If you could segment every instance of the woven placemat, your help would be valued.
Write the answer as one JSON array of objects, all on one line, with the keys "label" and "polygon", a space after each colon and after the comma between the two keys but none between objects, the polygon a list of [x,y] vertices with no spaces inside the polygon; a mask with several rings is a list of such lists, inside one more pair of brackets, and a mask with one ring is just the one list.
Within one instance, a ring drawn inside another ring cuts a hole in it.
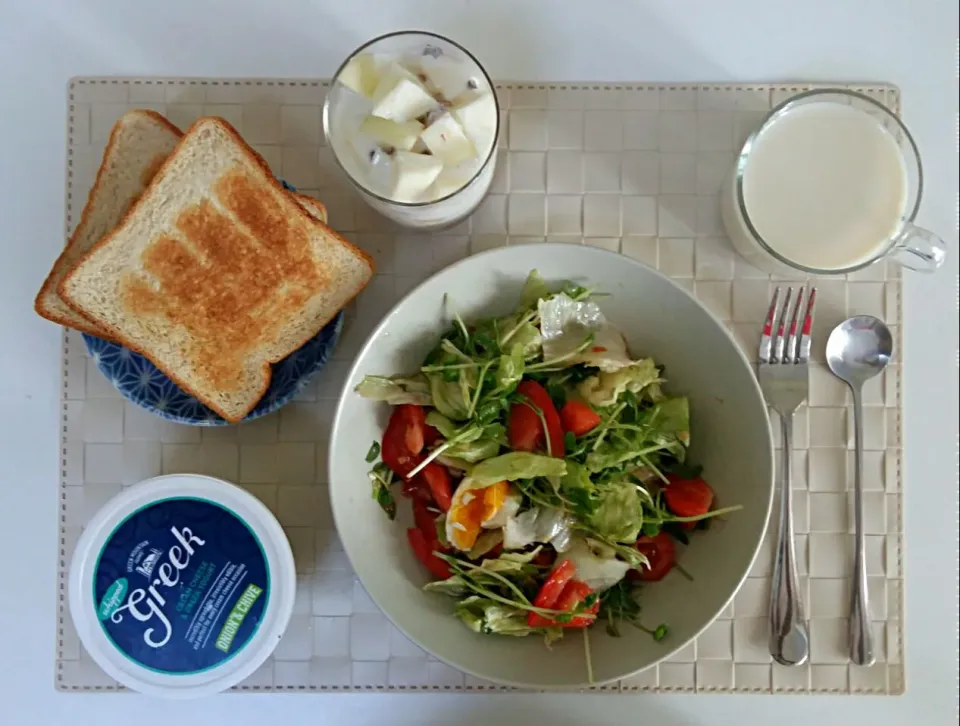
[{"label": "woven placemat", "polygon": [[[320,80],[273,80],[77,78],[69,86],[66,229],[76,224],[113,122],[128,108],[153,108],[183,128],[200,115],[218,115],[230,120],[283,179],[325,202],[333,226],[377,259],[377,276],[350,310],[336,356],[291,405],[259,421],[228,428],[189,428],[164,421],[123,400],[88,357],[79,334],[64,334],[56,685],[64,691],[123,690],[97,667],[79,643],[66,608],[67,569],[77,536],[94,512],[123,487],[160,473],[197,472],[237,482],[275,511],[293,546],[298,570],[298,596],[289,629],[272,657],[236,691],[503,690],[431,658],[389,624],[356,580],[333,528],[326,482],[327,441],[337,397],[349,365],[370,330],[401,296],[430,274],[467,255],[496,246],[545,240],[602,246],[656,267],[690,290],[728,326],[750,357],[755,357],[761,323],[776,279],[736,258],[721,227],[716,194],[740,143],[772,106],[809,85],[635,85],[510,83],[498,87],[504,118],[496,179],[489,195],[471,219],[439,234],[423,235],[401,230],[369,209],[346,184],[322,138],[320,114],[328,83]],[[767,610],[776,526],[772,526],[749,577],[728,609],[697,640],[660,665],[600,691],[898,694],[904,690],[901,435],[901,283],[898,267],[881,263],[844,278],[819,279],[809,402],[795,417],[794,490],[800,585],[810,618],[810,663],[790,669],[772,663],[767,647]],[[898,350],[892,366],[865,388],[865,504],[869,585],[878,663],[865,669],[848,663],[847,612],[852,564],[852,407],[846,389],[824,367],[823,345],[833,325],[858,312],[885,318],[893,329]],[[899,112],[899,93],[887,85],[855,86]]]}]

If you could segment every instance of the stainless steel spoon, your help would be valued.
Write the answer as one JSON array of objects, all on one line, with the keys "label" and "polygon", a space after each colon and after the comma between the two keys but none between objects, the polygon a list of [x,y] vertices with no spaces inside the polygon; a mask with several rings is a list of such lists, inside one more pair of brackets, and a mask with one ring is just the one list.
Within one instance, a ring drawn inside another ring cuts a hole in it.
[{"label": "stainless steel spoon", "polygon": [[851,602],[849,629],[849,642],[852,661],[860,666],[874,664],[875,656],[868,601],[863,518],[862,475],[863,437],[862,387],[866,381],[880,374],[889,362],[893,347],[891,332],[881,320],[871,316],[857,316],[844,321],[831,332],[826,347],[827,362],[832,372],[849,385],[853,396],[855,443],[854,494],[855,518],[855,570]]}]

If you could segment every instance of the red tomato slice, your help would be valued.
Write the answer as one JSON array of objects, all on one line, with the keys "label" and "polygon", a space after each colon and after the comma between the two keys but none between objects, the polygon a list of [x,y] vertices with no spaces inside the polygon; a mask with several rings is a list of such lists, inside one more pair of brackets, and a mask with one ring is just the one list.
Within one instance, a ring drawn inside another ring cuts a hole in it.
[{"label": "red tomato slice", "polygon": [[448,579],[451,574],[448,564],[433,554],[433,552],[440,549],[435,540],[428,540],[420,528],[412,528],[407,530],[408,539],[415,554],[420,561],[436,579]]},{"label": "red tomato slice", "polygon": [[564,430],[572,433],[576,436],[582,436],[597,426],[603,420],[590,406],[582,402],[571,400],[564,405],[560,412],[560,416]]},{"label": "red tomato slice", "polygon": [[636,541],[636,549],[642,554],[646,556],[650,564],[650,568],[642,567],[629,573],[632,579],[637,579],[645,581],[659,581],[670,571],[676,562],[676,548],[672,538],[667,532],[661,532],[654,537],[642,536]]},{"label": "red tomato slice", "polygon": [[427,485],[434,501],[442,512],[446,512],[450,509],[452,498],[452,486],[450,474],[442,465],[431,462],[424,467],[418,475]]},{"label": "red tomato slice", "polygon": [[508,435],[511,446],[514,450],[532,452],[542,445],[544,438],[544,432],[539,418],[534,410],[528,406],[521,404],[515,404],[511,409],[508,424]]},{"label": "red tomato slice", "polygon": [[428,504],[422,499],[416,497],[413,501],[413,508],[414,520],[417,528],[423,532],[428,541],[437,538],[436,527],[436,515],[428,509]]},{"label": "red tomato slice", "polygon": [[426,446],[431,446],[442,439],[440,432],[432,426],[425,424],[424,431],[424,441]]},{"label": "red tomato slice", "polygon": [[664,498],[667,506],[671,512],[680,517],[691,517],[703,515],[710,511],[715,496],[712,490],[701,478],[691,479],[682,479],[668,476],[670,482],[663,490]]},{"label": "red tomato slice", "polygon": [[425,425],[425,413],[421,407],[413,405],[401,405],[394,409],[381,441],[381,458],[398,476],[405,478],[422,460],[421,453],[424,447]]},{"label": "red tomato slice", "polygon": [[[579,605],[586,597],[593,593],[592,589],[582,581],[570,580],[564,587],[553,609],[569,612]],[[556,626],[568,628],[582,628],[591,625],[594,619],[585,615],[578,615],[565,622],[559,622],[535,613],[531,613],[528,617],[528,624],[532,627],[547,627]],[[592,615],[599,611],[599,600],[584,613]]]},{"label": "red tomato slice", "polygon": [[513,449],[521,451],[532,451],[538,448],[545,440],[541,419],[534,407],[542,412],[549,438],[551,455],[562,459],[565,453],[563,431],[559,415],[547,391],[537,381],[522,381],[517,388],[517,392],[527,400],[532,406],[525,402],[518,402],[512,406],[508,426],[508,435]]},{"label": "red tomato slice", "polygon": [[397,407],[391,419],[391,424],[395,415],[404,424],[404,441],[408,450],[413,454],[421,453],[425,444],[425,413],[422,407],[410,404],[405,404]]},{"label": "red tomato slice", "polygon": [[551,572],[542,586],[533,603],[535,607],[552,609],[566,586],[573,578],[576,573],[576,568],[572,561],[566,559],[558,563]]}]

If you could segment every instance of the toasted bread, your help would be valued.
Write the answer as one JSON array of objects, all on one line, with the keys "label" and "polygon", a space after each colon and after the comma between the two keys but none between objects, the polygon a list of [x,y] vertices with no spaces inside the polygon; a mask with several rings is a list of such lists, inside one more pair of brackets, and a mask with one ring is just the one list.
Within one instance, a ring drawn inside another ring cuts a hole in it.
[{"label": "toasted bread", "polygon": [[58,290],[69,306],[129,348],[142,353],[185,390],[229,421],[240,421],[258,402],[270,384],[271,364],[285,358],[323,328],[367,283],[373,274],[372,260],[304,209],[274,178],[266,165],[227,122],[213,117],[196,120],[138,201],[114,230],[104,236],[63,279]]},{"label": "toasted bread", "polygon": [[[157,112],[149,110],[131,110],[123,115],[114,125],[104,152],[103,158],[77,226],[44,282],[35,300],[35,311],[43,317],[57,323],[107,339],[114,340],[108,332],[75,312],[61,298],[57,288],[65,275],[92,247],[102,236],[114,228],[140,196],[182,136],[182,132]],[[323,222],[327,221],[326,209],[322,203],[306,195],[294,193],[294,197],[312,216]]]},{"label": "toasted bread", "polygon": [[77,226],[37,295],[34,306],[38,314],[54,322],[102,337],[110,337],[107,333],[71,309],[61,298],[57,289],[64,276],[93,246],[101,237],[115,227],[144,190],[181,138],[181,132],[158,113],[148,110],[134,110],[126,113],[115,123],[106,146],[103,158]]}]

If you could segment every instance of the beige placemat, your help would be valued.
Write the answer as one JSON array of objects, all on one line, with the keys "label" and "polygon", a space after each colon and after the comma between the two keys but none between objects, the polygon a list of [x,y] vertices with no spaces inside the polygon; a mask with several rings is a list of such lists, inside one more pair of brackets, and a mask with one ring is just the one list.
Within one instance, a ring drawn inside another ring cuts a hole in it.
[{"label": "beige placemat", "polygon": [[[806,85],[636,85],[508,83],[498,88],[505,119],[497,175],[490,194],[470,220],[434,236],[402,231],[366,207],[348,187],[323,142],[319,115],[328,83],[320,80],[270,80],[77,78],[70,84],[66,232],[77,222],[113,121],[129,107],[153,108],[184,129],[198,115],[223,115],[263,155],[277,175],[326,203],[332,225],[376,258],[378,275],[350,311],[335,357],[296,400],[278,413],[239,427],[198,429],[165,422],[123,400],[88,357],[81,336],[69,330],[64,337],[63,360],[60,535],[56,683],[62,691],[119,690],[82,649],[67,612],[66,577],[73,545],[90,516],[122,487],[161,473],[200,472],[235,481],[265,502],[279,517],[293,546],[298,570],[298,594],[291,624],[273,656],[238,691],[394,690],[502,690],[428,657],[390,624],[356,581],[333,527],[326,482],[327,437],[340,387],[365,336],[397,299],[427,276],[463,256],[500,245],[547,240],[600,246],[655,266],[688,288],[730,328],[749,356],[755,357],[760,327],[775,280],[736,258],[721,229],[717,192],[740,144],[770,107]],[[795,505],[800,584],[810,618],[811,662],[792,669],[773,664],[767,650],[766,617],[776,526],[772,526],[758,561],[731,606],[694,642],[660,665],[602,690],[606,692],[900,693],[904,690],[901,438],[901,284],[898,268],[882,263],[843,279],[819,279],[814,357],[808,405],[799,410],[795,425]],[[852,410],[846,389],[823,366],[823,346],[831,326],[854,313],[870,313],[889,321],[898,341],[895,362],[865,389],[865,493],[868,577],[879,662],[868,669],[848,664],[846,614],[852,565]],[[899,94],[890,86],[870,85],[856,87],[898,111]]]}]

